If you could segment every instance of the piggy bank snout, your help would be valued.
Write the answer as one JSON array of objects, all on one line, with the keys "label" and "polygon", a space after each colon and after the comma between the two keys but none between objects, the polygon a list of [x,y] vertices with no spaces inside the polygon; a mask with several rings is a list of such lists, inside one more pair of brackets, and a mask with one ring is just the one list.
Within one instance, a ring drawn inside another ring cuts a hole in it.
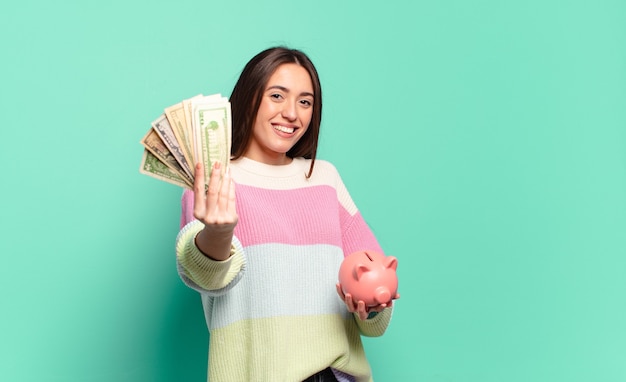
[{"label": "piggy bank snout", "polygon": [[388,303],[392,298],[391,294],[388,288],[386,287],[380,287],[376,289],[376,290],[374,298],[377,303],[379,304]]}]

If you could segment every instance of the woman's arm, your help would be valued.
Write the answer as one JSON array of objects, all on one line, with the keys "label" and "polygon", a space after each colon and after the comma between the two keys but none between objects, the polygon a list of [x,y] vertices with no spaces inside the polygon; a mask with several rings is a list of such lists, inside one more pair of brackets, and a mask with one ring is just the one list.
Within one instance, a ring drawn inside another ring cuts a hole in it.
[{"label": "woman's arm", "polygon": [[[196,164],[193,197],[193,207],[190,199],[191,193],[187,192],[183,194],[181,224],[183,226],[176,240],[177,263],[180,276],[187,285],[199,291],[217,291],[227,287],[234,280],[239,278],[245,266],[245,258],[240,242],[232,235],[238,220],[235,207],[235,198],[234,185],[228,171],[222,175],[221,164],[217,161],[213,167],[207,190],[205,193],[204,178],[201,164]],[[189,209],[193,210],[193,217],[197,220],[192,220]]]}]

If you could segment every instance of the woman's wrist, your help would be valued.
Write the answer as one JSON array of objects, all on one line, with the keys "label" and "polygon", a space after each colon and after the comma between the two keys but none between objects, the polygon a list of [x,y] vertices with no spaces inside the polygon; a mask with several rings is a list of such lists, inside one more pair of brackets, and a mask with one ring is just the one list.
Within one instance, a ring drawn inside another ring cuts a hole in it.
[{"label": "woman's wrist", "polygon": [[228,232],[221,232],[216,234],[216,232],[207,232],[206,226],[205,228],[197,233],[194,239],[194,243],[198,250],[205,256],[215,261],[223,261],[229,258],[232,253],[232,239],[233,235],[232,231]]}]

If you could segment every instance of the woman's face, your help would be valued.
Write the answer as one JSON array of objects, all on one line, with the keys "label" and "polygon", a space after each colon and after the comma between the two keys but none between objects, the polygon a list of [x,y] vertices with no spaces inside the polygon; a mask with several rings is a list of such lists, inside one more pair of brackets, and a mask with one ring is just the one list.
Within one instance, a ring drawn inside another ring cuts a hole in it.
[{"label": "woman's face", "polygon": [[249,158],[263,163],[277,165],[288,164],[292,160],[285,155],[298,141],[305,133],[312,118],[314,97],[312,82],[308,72],[302,66],[295,64],[284,64],[279,66],[270,78],[262,95],[260,106],[255,119],[251,141],[244,155]]}]

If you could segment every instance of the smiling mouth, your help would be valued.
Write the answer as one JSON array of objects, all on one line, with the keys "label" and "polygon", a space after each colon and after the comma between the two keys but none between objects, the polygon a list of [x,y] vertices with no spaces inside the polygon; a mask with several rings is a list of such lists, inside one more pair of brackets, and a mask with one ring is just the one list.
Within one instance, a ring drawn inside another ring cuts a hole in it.
[{"label": "smiling mouth", "polygon": [[289,134],[293,134],[295,132],[296,128],[292,127],[288,127],[280,125],[272,125],[275,130],[285,133]]}]

